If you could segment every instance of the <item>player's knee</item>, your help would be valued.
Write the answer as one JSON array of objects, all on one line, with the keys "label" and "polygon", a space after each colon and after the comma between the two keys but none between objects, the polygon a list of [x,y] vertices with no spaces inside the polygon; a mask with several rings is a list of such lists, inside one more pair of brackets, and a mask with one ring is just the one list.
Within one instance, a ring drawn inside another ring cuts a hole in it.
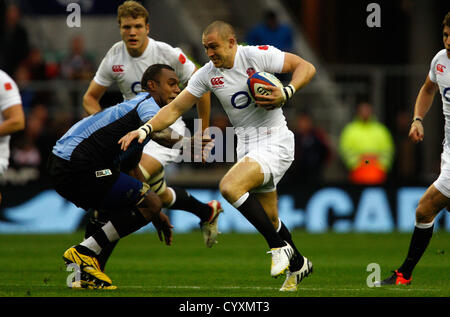
[{"label": "player's knee", "polygon": [[271,222],[275,229],[277,230],[279,226],[279,220],[277,216],[274,216],[270,217]]},{"label": "player's knee", "polygon": [[235,188],[231,182],[226,181],[222,180],[219,185],[219,189],[222,195],[227,201],[232,203],[238,199],[240,197],[234,197],[236,196],[235,192]]},{"label": "player's knee", "polygon": [[415,216],[417,224],[418,223],[429,223],[433,221],[436,215],[439,211],[440,210],[435,210],[436,208],[432,202],[430,198],[425,196],[420,200],[417,208],[416,209]]},{"label": "player's knee", "polygon": [[424,212],[418,209],[417,208],[415,217],[417,223],[429,223],[433,221],[436,215],[434,213]]},{"label": "player's knee", "polygon": [[168,187],[167,186],[163,193],[158,194],[159,197],[163,206],[163,207],[167,207],[172,203],[173,199],[172,193]]}]

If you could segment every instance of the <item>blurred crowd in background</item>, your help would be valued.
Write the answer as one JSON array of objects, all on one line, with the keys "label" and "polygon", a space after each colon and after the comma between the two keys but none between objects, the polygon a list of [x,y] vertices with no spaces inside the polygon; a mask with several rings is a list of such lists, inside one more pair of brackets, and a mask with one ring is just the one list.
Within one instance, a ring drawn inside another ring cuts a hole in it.
[{"label": "blurred crowd in background", "polygon": [[[34,167],[43,172],[48,154],[56,141],[66,130],[72,124],[83,116],[80,96],[70,90],[47,88],[46,82],[61,81],[67,85],[79,85],[86,86],[93,77],[98,66],[97,61],[104,56],[95,56],[85,44],[83,36],[79,35],[64,39],[67,43],[66,50],[54,53],[50,58],[30,41],[29,31],[22,22],[22,14],[20,6],[2,0],[0,11],[0,67],[14,78],[20,88],[27,121],[25,131],[13,135],[11,143],[11,168]],[[420,148],[408,140],[408,133],[412,112],[412,104],[394,114],[388,123],[379,121],[373,112],[371,101],[362,98],[352,103],[354,121],[350,120],[337,140],[330,137],[326,125],[319,124],[313,112],[303,107],[289,113],[288,123],[296,138],[296,159],[280,185],[311,184],[320,184],[327,180],[326,173],[328,165],[333,164],[341,169],[341,181],[350,183],[383,184],[390,182],[412,184],[423,181],[420,177],[422,154]],[[292,26],[279,22],[276,12],[269,10],[263,15],[261,23],[245,31],[245,44],[270,44],[286,51],[294,51],[294,40]],[[216,112],[211,119],[211,124],[224,130],[230,124],[224,113]],[[119,92],[113,91],[105,95],[105,103],[113,104],[122,100]],[[217,168],[219,163],[201,166],[202,169]],[[355,175],[368,172],[368,180]],[[365,114],[359,111],[361,104],[365,105]],[[294,100],[287,106],[295,110]],[[190,168],[185,162],[180,168]],[[65,105],[58,104],[62,99]],[[441,147],[439,141],[435,147]],[[198,163],[194,168],[199,169]]]}]

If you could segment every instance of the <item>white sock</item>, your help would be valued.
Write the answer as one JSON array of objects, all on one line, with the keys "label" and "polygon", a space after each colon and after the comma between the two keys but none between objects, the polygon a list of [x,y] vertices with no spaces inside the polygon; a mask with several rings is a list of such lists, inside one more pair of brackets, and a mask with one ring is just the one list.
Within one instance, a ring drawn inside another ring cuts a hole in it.
[{"label": "white sock", "polygon": [[92,251],[96,254],[98,255],[101,251],[102,249],[100,246],[92,236],[90,236],[82,242],[79,244],[87,248]]},{"label": "white sock", "polygon": [[418,223],[416,220],[415,224],[415,228],[416,227],[420,229],[426,229],[432,227],[434,223],[434,219],[432,222],[428,223]]},{"label": "white sock", "polygon": [[[109,242],[112,242],[120,239],[120,237],[117,231],[111,221],[108,221],[101,229],[106,238]],[[93,234],[95,235],[89,237],[79,244],[86,247],[92,251],[96,254],[100,254],[102,247],[96,240],[93,236],[100,233]],[[102,242],[106,239],[102,238],[101,240]],[[97,238],[99,237],[98,235]]]},{"label": "white sock", "polygon": [[170,187],[167,187],[167,189],[171,191],[172,195],[172,201],[168,204],[166,208],[169,208],[175,203],[176,199],[176,194],[174,190]]},{"label": "white sock", "polygon": [[249,193],[247,192],[245,193],[236,201],[232,204],[236,209],[240,207],[247,199],[249,197]]}]

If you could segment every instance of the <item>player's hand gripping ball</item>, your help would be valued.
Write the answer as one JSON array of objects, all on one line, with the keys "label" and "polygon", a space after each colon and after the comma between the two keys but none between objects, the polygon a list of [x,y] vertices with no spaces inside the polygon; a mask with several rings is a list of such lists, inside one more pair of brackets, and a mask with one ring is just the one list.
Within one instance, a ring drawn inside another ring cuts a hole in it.
[{"label": "player's hand gripping ball", "polygon": [[266,72],[256,72],[247,79],[247,86],[252,96],[256,101],[256,95],[270,95],[271,91],[263,87],[265,86],[274,86],[278,87],[283,88],[283,85],[279,79],[274,75],[270,73]]}]

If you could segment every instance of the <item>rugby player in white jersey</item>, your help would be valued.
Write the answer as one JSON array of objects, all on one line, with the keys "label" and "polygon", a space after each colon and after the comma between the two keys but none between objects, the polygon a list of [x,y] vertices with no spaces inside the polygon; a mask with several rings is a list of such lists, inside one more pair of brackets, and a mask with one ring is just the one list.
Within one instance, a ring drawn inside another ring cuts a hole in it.
[{"label": "rugby player in white jersey", "polygon": [[[295,291],[303,278],[312,272],[312,263],[299,252],[295,246],[290,233],[278,216],[276,185],[294,160],[294,135],[288,128],[281,107],[294,93],[308,83],[315,74],[315,67],[295,54],[283,52],[272,46],[242,46],[237,44],[235,33],[232,26],[222,21],[214,21],[203,32],[202,41],[210,61],[197,71],[190,80],[187,86],[176,99],[163,108],[155,117],[140,128],[127,134],[119,142],[124,150],[137,137],[140,142],[150,133],[163,129],[172,123],[187,110],[207,91],[212,91],[219,100],[234,127],[238,138],[237,149],[238,162],[228,171],[221,181],[219,186],[223,197],[242,213],[246,218],[264,237],[269,247],[272,256],[271,275],[276,277],[287,271],[286,279],[280,291]],[[289,85],[283,89],[276,87],[266,87],[273,92],[268,96],[257,96],[256,102],[250,97],[246,84],[248,75],[256,71],[264,71],[272,73],[291,73],[292,77]]]},{"label": "rugby player in white jersey", "polygon": [[[122,40],[114,44],[103,59],[83,98],[83,107],[88,114],[92,114],[102,110],[99,101],[110,85],[117,84],[125,100],[133,99],[142,89],[141,79],[144,72],[150,65],[159,64],[165,64],[171,66],[175,71],[181,83],[186,84],[191,76],[197,69],[193,62],[188,59],[181,49],[173,47],[166,43],[155,40],[149,37],[149,13],[140,3],[133,1],[125,1],[118,9],[118,22]],[[206,204],[199,201],[182,188],[167,187],[164,177],[164,167],[173,162],[180,156],[180,150],[164,147],[151,140],[144,148],[140,164],[141,170],[152,190],[157,193],[166,208],[189,211],[199,217],[202,232],[205,244],[210,248],[215,244],[218,233],[217,226],[218,216],[223,210],[218,201],[214,200]],[[197,101],[197,110],[202,121],[202,125],[205,129],[209,123],[210,94],[205,94]],[[91,231],[95,231],[106,221],[95,211],[94,215],[88,225],[86,236],[90,235]],[[181,117],[170,127],[181,135],[185,135],[185,124]],[[111,249],[105,248],[99,258],[102,269],[115,245],[111,245]],[[166,83],[157,83],[160,87],[158,93],[163,92],[161,88]],[[174,97],[170,97],[162,102],[171,101]]]},{"label": "rugby player in white jersey", "polygon": [[[22,106],[22,102],[18,87],[12,78],[8,74],[1,70],[0,71],[0,176],[7,170],[9,164],[10,148],[10,139],[12,134],[24,129],[25,125],[25,118]],[[0,194],[0,204],[2,199],[1,192]]]},{"label": "rugby player in white jersey", "polygon": [[380,282],[381,285],[407,285],[411,283],[413,270],[419,261],[427,247],[431,239],[433,232],[435,217],[445,208],[450,211],[450,12],[448,12],[445,17],[442,24],[443,28],[443,37],[444,49],[440,50],[432,60],[429,72],[418,94],[414,108],[414,114],[409,134],[410,139],[416,143],[421,142],[424,137],[424,132],[423,121],[432,104],[435,95],[438,90],[440,91],[443,111],[445,119],[445,136],[441,158],[441,171],[436,181],[432,183],[421,198],[417,207],[415,217],[415,226],[411,239],[407,255],[403,263],[399,268],[395,270],[391,276]]}]

